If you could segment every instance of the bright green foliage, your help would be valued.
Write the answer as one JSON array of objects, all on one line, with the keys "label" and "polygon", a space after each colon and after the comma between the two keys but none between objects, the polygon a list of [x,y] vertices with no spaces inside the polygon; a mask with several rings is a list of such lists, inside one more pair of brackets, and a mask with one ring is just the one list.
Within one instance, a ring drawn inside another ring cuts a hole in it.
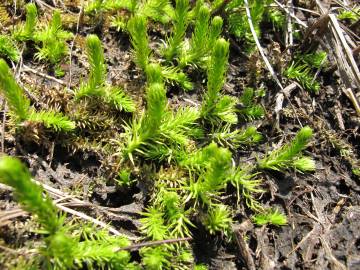
[{"label": "bright green foliage", "polygon": [[163,23],[167,23],[173,15],[173,9],[171,5],[169,0],[144,0],[146,1],[142,1],[142,4],[138,6],[138,14],[152,19]]},{"label": "bright green foliage", "polygon": [[94,0],[89,3],[85,9],[85,12],[88,14],[106,12],[113,12],[122,9],[126,9],[135,15],[143,16],[147,18],[151,18],[152,20],[157,21],[164,23],[169,22],[170,18],[173,17],[173,9],[169,1],[170,0],[144,0],[140,1],[136,0]]},{"label": "bright green foliage", "polygon": [[45,26],[43,30],[38,33],[35,33],[34,39],[37,43],[41,43],[41,46],[37,48],[40,50],[36,53],[35,57],[40,60],[48,60],[51,64],[55,65],[55,73],[59,76],[63,75],[63,72],[60,67],[59,64],[66,55],[68,51],[67,41],[73,38],[73,34],[70,32],[62,30],[62,25],[60,11],[55,10],[51,21],[49,25]]},{"label": "bright green foliage", "polygon": [[217,122],[222,121],[233,124],[237,123],[237,117],[235,113],[235,109],[236,99],[232,97],[228,96],[221,96],[221,90],[225,82],[229,51],[229,43],[223,39],[218,39],[214,45],[214,48],[212,52],[207,73],[208,73],[207,91],[204,97],[201,112],[202,117],[213,124]]},{"label": "bright green foliage", "polygon": [[186,146],[189,142],[189,137],[194,136],[200,132],[195,127],[195,121],[200,117],[196,110],[189,108],[184,108],[175,113],[168,109],[167,104],[166,91],[162,79],[161,66],[154,64],[150,64],[146,70],[146,72],[149,84],[146,90],[146,95],[147,107],[145,112],[141,115],[139,119],[134,119],[132,124],[125,127],[127,134],[128,141],[125,153],[132,160],[132,154],[135,150],[141,154],[153,158],[158,158],[162,159],[170,154],[167,150],[176,149],[177,147]]},{"label": "bright green foliage", "polygon": [[319,52],[306,54],[299,57],[301,61],[302,61],[309,65],[310,67],[318,69],[322,67],[326,61],[327,57],[327,53],[325,51],[321,51]]},{"label": "bright green foliage", "polygon": [[145,71],[148,65],[150,56],[151,55],[151,51],[149,47],[149,40],[147,32],[147,22],[146,17],[137,15],[129,19],[127,27],[131,37],[131,41],[134,51],[135,58],[135,62],[139,67]]},{"label": "bright green foliage", "polygon": [[175,14],[173,22],[173,29],[171,35],[167,40],[166,46],[164,49],[163,53],[165,57],[170,62],[175,56],[179,55],[181,48],[186,32],[187,27],[189,22],[188,17],[189,8],[190,8],[189,4],[189,0],[176,0]]},{"label": "bright green foliage", "polygon": [[261,226],[263,225],[272,224],[270,225],[282,226],[287,224],[287,220],[285,215],[280,212],[279,211],[278,209],[272,210],[274,209],[270,209],[262,213],[256,214],[253,218],[254,223]]},{"label": "bright green foliage", "polygon": [[72,121],[67,117],[62,115],[61,113],[53,111],[41,111],[37,112],[33,110],[31,110],[28,116],[27,120],[34,122],[38,122],[43,123],[46,128],[49,128],[55,131],[62,131],[67,132],[71,131],[75,129],[75,123]]},{"label": "bright green foliage", "polygon": [[177,84],[183,89],[186,91],[192,90],[193,89],[193,85],[189,80],[189,79],[186,74],[179,69],[180,68],[175,67],[171,66],[173,67],[162,67],[162,75],[166,81],[171,82],[169,83]]},{"label": "bright green foliage", "polygon": [[36,215],[39,222],[50,235],[54,234],[62,227],[63,219],[58,217],[57,210],[50,199],[47,196],[43,197],[43,188],[31,181],[31,176],[28,170],[18,159],[11,157],[5,157],[0,158],[0,182],[1,182],[14,188],[14,194],[16,198],[25,210]]},{"label": "bright green foliage", "polygon": [[318,93],[320,88],[319,82],[315,80],[313,69],[320,69],[324,64],[326,60],[327,56],[326,52],[321,51],[317,53],[311,53],[303,55],[297,56],[295,61],[285,70],[284,75],[291,79],[295,79],[307,90],[311,92]]},{"label": "bright green foliage", "polygon": [[50,128],[56,131],[72,131],[75,127],[75,123],[70,120],[65,116],[59,113],[52,111],[43,111],[37,112],[30,108],[30,102],[28,98],[24,95],[24,92],[20,86],[16,82],[9,68],[4,60],[0,58],[0,90],[4,95],[8,103],[12,113],[17,123],[20,123],[26,120],[43,123],[44,127]]},{"label": "bright green foliage", "polygon": [[271,22],[275,30],[280,30],[284,28],[286,22],[286,18],[282,12],[278,9],[276,8],[270,8],[265,12],[265,16],[268,21]]},{"label": "bright green foliage", "polygon": [[160,246],[158,247],[147,247],[140,250],[140,254],[142,257],[142,262],[144,266],[144,269],[155,270],[169,269],[170,265],[171,265],[169,260],[171,255],[166,249],[166,247]]},{"label": "bright green foliage", "polygon": [[291,79],[295,79],[307,90],[316,93],[318,93],[320,89],[320,84],[313,78],[311,70],[309,66],[305,64],[296,64],[293,62],[291,66],[284,72],[285,76],[286,76]]},{"label": "bright green foliage", "polygon": [[16,198],[25,210],[35,215],[38,221],[46,231],[48,235],[45,239],[46,247],[40,248],[45,269],[65,269],[82,268],[86,265],[90,270],[94,266],[109,267],[109,269],[127,269],[130,258],[129,252],[125,251],[116,251],[116,249],[127,246],[131,243],[127,239],[120,237],[116,237],[104,236],[100,230],[95,238],[91,237],[80,243],[77,237],[73,238],[68,235],[68,227],[63,226],[64,217],[60,216],[56,207],[48,196],[43,196],[43,188],[31,180],[31,176],[27,168],[16,158],[4,156],[0,160],[0,182],[10,186],[14,189],[14,194]]},{"label": "bright green foliage", "polygon": [[260,179],[256,179],[257,173],[253,173],[253,168],[250,166],[242,168],[238,167],[234,169],[230,178],[231,184],[236,188],[237,192],[237,198],[239,203],[241,198],[244,198],[247,206],[254,211],[258,211],[262,208],[260,203],[256,199],[254,196],[256,194],[260,194],[264,192],[260,186],[262,182]]},{"label": "bright green foliage", "polygon": [[[129,266],[130,257],[130,253],[127,251],[117,251],[117,249],[130,245],[130,242],[125,238],[117,236],[107,236],[100,239],[88,239],[85,241],[78,243],[73,250],[73,254],[74,262],[80,269],[85,267],[91,269],[103,268],[110,269],[131,269],[127,267],[130,267],[134,265],[130,264]],[[96,266],[96,268],[92,267]]]},{"label": "bright green foliage", "polygon": [[262,139],[262,135],[257,131],[256,127],[252,126],[250,126],[247,128],[243,130],[241,129],[237,129],[233,131],[230,131],[231,124],[227,124],[219,131],[216,132],[212,134],[212,138],[223,147],[229,147],[233,149],[236,149],[242,146],[255,144],[261,141]]},{"label": "bright green foliage", "polygon": [[95,35],[89,35],[86,40],[88,61],[90,65],[90,72],[88,82],[84,84],[76,91],[75,95],[76,99],[80,99],[86,97],[96,97],[100,99],[104,102],[110,105],[114,108],[119,110],[123,110],[129,112],[135,111],[135,105],[131,98],[127,96],[123,90],[117,87],[114,87],[106,84],[106,67],[103,50],[102,48],[100,39]]},{"label": "bright green foliage", "polygon": [[86,50],[88,59],[90,66],[90,72],[88,84],[89,91],[92,95],[96,95],[96,90],[102,87],[105,82],[106,74],[106,69],[104,55],[100,39],[95,35],[89,35],[86,40]]},{"label": "bright green foliage", "polygon": [[[244,0],[231,0],[225,9],[226,14],[227,12],[228,29],[230,33],[234,35],[238,38],[246,42],[245,47],[248,52],[252,51],[254,47],[254,42],[253,37],[250,30],[250,26],[248,20],[245,10]],[[256,33],[257,33],[258,37],[261,33],[260,24],[264,18],[266,6],[272,2],[271,0],[249,0],[249,6],[251,17],[252,22]]]},{"label": "bright green foliage", "polygon": [[191,154],[186,154],[180,161],[180,165],[186,167],[194,173],[188,184],[183,187],[185,189],[189,192],[185,201],[189,201],[190,199],[194,199],[196,204],[199,201],[208,205],[211,205],[211,197],[226,186],[228,180],[231,172],[231,153],[228,149],[219,147],[214,143],[212,143],[207,146]]},{"label": "bright green foliage", "polygon": [[350,9],[348,10],[344,9],[337,15],[338,19],[343,20],[348,20],[352,23],[354,23],[358,20],[360,19],[360,8],[358,7],[356,8]]},{"label": "bright green foliage", "polygon": [[217,232],[221,232],[226,234],[230,231],[231,227],[232,220],[230,211],[229,210],[225,205],[219,204],[220,205],[215,205],[211,207],[204,221],[205,226],[211,234],[215,234]]},{"label": "bright green foliage", "polygon": [[180,59],[180,66],[184,66],[193,63],[201,63],[201,59],[208,53],[208,45],[209,47],[208,40],[209,30],[210,10],[206,6],[202,6],[199,11],[198,15],[196,18],[194,31],[191,38],[189,42],[189,48],[185,48],[182,53]]},{"label": "bright green foliage", "polygon": [[259,119],[263,117],[264,117],[265,113],[263,107],[255,102],[256,94],[253,88],[252,88],[246,87],[248,88],[245,88],[243,93],[241,97],[240,96],[240,101],[242,105],[242,108],[238,109],[237,108],[237,112],[241,114],[244,119],[249,121],[250,120]]},{"label": "bright green foliage", "polygon": [[175,192],[166,191],[165,189],[161,189],[158,194],[158,198],[156,200],[160,207],[164,210],[166,219],[167,229],[172,237],[181,237],[190,236],[191,234],[187,226],[194,226],[189,219],[187,211],[184,210],[184,205],[182,204],[180,196]]},{"label": "bright green foliage", "polygon": [[16,118],[17,122],[21,122],[27,119],[30,106],[30,102],[28,98],[24,94],[23,90],[21,88],[16,82],[8,66],[4,60],[0,58],[0,90],[4,95],[15,118]]},{"label": "bright green foliage", "polygon": [[6,57],[12,61],[17,62],[19,59],[20,58],[20,54],[17,48],[11,38],[5,35],[0,35],[0,57],[2,56]]},{"label": "bright green foliage", "polygon": [[139,220],[142,224],[141,230],[149,237],[153,240],[162,240],[166,238],[167,234],[168,233],[167,228],[164,223],[165,223],[164,218],[164,213],[162,212],[158,209],[154,207],[153,207],[146,210],[148,211],[141,214],[145,217]]},{"label": "bright green foliage", "polygon": [[37,8],[35,4],[34,3],[30,3],[25,6],[26,10],[26,20],[24,24],[20,25],[20,27],[16,28],[15,33],[14,31],[13,35],[16,40],[23,41],[32,40],[35,33],[35,29],[37,22]]},{"label": "bright green foliage", "polygon": [[194,266],[194,270],[208,270],[208,267],[207,266],[202,264],[199,264]]},{"label": "bright green foliage", "polygon": [[300,156],[302,151],[305,149],[309,141],[312,137],[313,132],[310,127],[306,126],[299,131],[296,136],[292,141],[278,149],[273,151],[269,154],[263,159],[259,161],[259,167],[262,169],[268,169],[280,171],[290,168],[294,168],[304,172],[311,171],[315,171],[315,163],[309,158],[305,158]]}]

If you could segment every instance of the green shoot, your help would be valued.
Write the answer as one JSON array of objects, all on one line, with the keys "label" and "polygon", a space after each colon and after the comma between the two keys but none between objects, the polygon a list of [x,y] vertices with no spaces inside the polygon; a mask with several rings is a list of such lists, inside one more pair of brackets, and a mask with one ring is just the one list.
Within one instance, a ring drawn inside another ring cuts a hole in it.
[{"label": "green shoot", "polygon": [[356,8],[355,8],[347,10],[345,9],[341,10],[337,17],[340,20],[347,20],[351,22],[351,23],[355,23],[356,21],[360,19],[360,14],[359,16],[360,10],[360,8],[358,7]]},{"label": "green shoot", "polygon": [[144,0],[142,6],[141,4],[138,8],[138,15],[148,17],[156,21],[163,22],[161,23],[166,23],[170,20],[170,16],[172,16],[173,10],[169,0]]},{"label": "green shoot", "polygon": [[229,210],[225,205],[219,204],[221,205],[216,205],[211,207],[208,211],[208,213],[204,221],[204,224],[210,234],[214,234],[217,232],[222,232],[226,234],[230,231],[231,227],[232,220],[230,211]]},{"label": "green shoot", "polygon": [[135,151],[150,158],[160,157],[164,158],[170,154],[168,150],[175,149],[179,146],[186,146],[189,142],[189,137],[195,136],[199,134],[199,130],[194,127],[195,121],[200,117],[196,110],[188,108],[180,109],[176,114],[168,109],[165,86],[162,80],[162,70],[160,66],[155,64],[150,64],[146,70],[146,72],[149,84],[146,90],[146,95],[147,107],[145,112],[141,115],[139,119],[134,119],[132,124],[125,126],[128,140],[125,154],[132,160],[132,153]]},{"label": "green shoot", "polygon": [[5,157],[0,158],[0,182],[1,182],[14,188],[14,194],[16,198],[25,210],[36,215],[39,222],[46,230],[49,234],[53,235],[62,227],[63,219],[58,217],[57,209],[49,198],[43,196],[43,189],[31,180],[31,176],[28,170],[18,159],[11,157]]},{"label": "green shoot", "polygon": [[17,62],[18,62],[20,57],[20,54],[17,48],[11,38],[5,35],[0,35],[0,57],[6,57],[12,61]]},{"label": "green shoot", "polygon": [[37,16],[38,16],[37,12],[37,8],[35,4],[34,3],[30,3],[25,6],[26,10],[26,19],[25,24],[19,25],[21,26],[17,28],[13,34],[13,35],[16,40],[23,41],[31,40],[32,39],[35,32],[35,28],[37,23]]},{"label": "green shoot", "polygon": [[312,137],[313,132],[310,127],[306,126],[299,131],[293,141],[285,145],[278,149],[273,151],[269,154],[263,159],[259,161],[259,167],[262,169],[268,169],[280,171],[290,168],[294,168],[300,171],[305,172],[315,171],[315,164],[313,160],[309,158],[299,157],[301,153],[306,147],[309,141]]},{"label": "green shoot", "polygon": [[65,116],[59,113],[52,111],[43,111],[37,112],[30,108],[30,100],[25,96],[22,88],[18,85],[9,68],[5,61],[2,59],[0,59],[0,90],[4,95],[8,103],[13,116],[18,124],[27,120],[42,123],[45,127],[53,129],[55,131],[64,131],[66,132],[75,129],[75,123],[70,120]]},{"label": "green shoot", "polygon": [[102,99],[106,103],[110,105],[114,108],[119,110],[123,110],[129,112],[135,111],[135,105],[131,98],[127,96],[123,90],[119,88],[110,86],[106,84],[106,67],[103,50],[102,48],[100,39],[95,35],[89,35],[86,40],[86,46],[88,59],[90,66],[90,72],[88,82],[84,84],[76,91],[75,96],[76,99],[80,99],[86,97],[96,97]]},{"label": "green shoot", "polygon": [[129,19],[127,27],[131,37],[131,41],[134,51],[135,58],[135,62],[141,69],[145,71],[149,63],[149,59],[151,54],[151,51],[149,47],[149,40],[147,32],[147,22],[146,17],[137,15]]},{"label": "green shoot", "polygon": [[188,14],[190,6],[189,5],[189,0],[176,0],[175,17],[174,17],[172,34],[167,40],[166,46],[164,49],[163,53],[165,57],[170,62],[175,56],[179,55],[183,41],[185,36],[188,23]]},{"label": "green shoot", "polygon": [[[250,28],[244,6],[244,0],[233,0],[226,6],[225,11],[227,15],[228,28],[229,32],[241,40],[245,41],[245,50],[250,53],[255,47],[253,37],[251,33]],[[252,23],[257,34],[259,36],[261,32],[260,24],[264,18],[265,13],[267,4],[271,2],[270,0],[249,0],[249,5]]]},{"label": "green shoot", "polygon": [[[102,266],[120,267],[122,264],[122,269],[127,269],[130,258],[130,254],[126,251],[113,252],[118,248],[130,245],[127,239],[116,237],[103,237],[100,239],[87,239],[81,243],[77,237],[73,238],[68,234],[69,227],[63,226],[64,217],[59,215],[58,211],[51,199],[47,196],[43,196],[44,191],[41,186],[31,180],[31,176],[27,168],[16,158],[4,156],[0,160],[0,182],[10,186],[14,189],[14,195],[22,206],[24,210],[36,215],[38,221],[46,231],[48,235],[45,241],[46,247],[39,248],[43,256],[44,266],[47,269],[55,267],[55,269],[71,269],[75,266],[80,267],[86,265],[90,268],[95,265]],[[98,234],[100,236],[101,230]]]},{"label": "green shoot", "polygon": [[0,90],[4,95],[9,105],[9,106],[15,117],[17,122],[21,122],[27,119],[30,106],[30,102],[28,98],[24,94],[23,90],[21,88],[17,83],[11,72],[9,67],[3,59],[0,59]]},{"label": "green shoot", "polygon": [[238,111],[245,120],[251,121],[251,120],[263,118],[265,114],[263,107],[260,105],[255,103],[256,94],[255,93],[254,89],[248,87],[246,88],[245,88],[240,100],[242,107],[236,110]]},{"label": "green shoot", "polygon": [[233,170],[230,180],[231,184],[236,188],[237,192],[237,203],[239,204],[241,198],[244,198],[247,206],[254,211],[258,211],[262,209],[261,205],[256,199],[253,195],[262,193],[265,191],[261,187],[262,180],[256,179],[257,173],[252,173],[253,168],[250,166],[247,167],[241,168],[239,167]]},{"label": "green shoot", "polygon": [[257,131],[256,127],[252,126],[250,126],[244,130],[238,129],[231,131],[230,130],[231,125],[227,123],[221,130],[216,132],[211,135],[214,140],[220,145],[224,147],[229,147],[233,149],[236,149],[242,146],[255,144],[261,141],[262,139],[262,135]]},{"label": "green shoot", "polygon": [[153,247],[155,248],[149,247],[143,248],[140,250],[140,254],[142,258],[142,262],[144,266],[144,269],[155,270],[169,269],[169,268],[171,264],[169,260],[172,254],[167,251],[166,247],[160,246],[158,247]]},{"label": "green shoot", "polygon": [[53,65],[55,65],[55,74],[58,76],[62,76],[63,72],[61,69],[59,64],[66,55],[68,51],[68,47],[66,41],[70,40],[73,36],[73,33],[62,30],[62,25],[60,11],[55,10],[51,21],[49,25],[44,28],[43,30],[36,34],[34,40],[37,42],[41,43],[41,47],[37,47],[39,51],[35,55],[37,59],[42,60],[47,60]]},{"label": "green shoot", "polygon": [[190,179],[190,184],[184,185],[184,189],[189,191],[188,195],[185,201],[189,201],[190,199],[194,199],[196,204],[198,201],[211,206],[211,197],[226,186],[231,173],[230,166],[231,168],[231,160],[232,156],[230,151],[228,149],[219,147],[214,143],[212,143],[207,146],[191,154],[186,154],[186,156],[180,158],[180,165],[186,167],[191,171],[198,175],[198,180]]},{"label": "green shoot", "polygon": [[278,209],[272,210],[274,209],[270,209],[262,213],[256,214],[253,218],[254,223],[260,226],[269,224],[277,226],[282,226],[287,224],[287,220],[285,215],[281,213]]},{"label": "green shoot", "polygon": [[194,31],[190,40],[189,49],[185,49],[182,53],[180,60],[180,66],[185,66],[192,63],[196,63],[200,61],[202,57],[206,55],[208,47],[209,46],[207,42],[208,40],[209,28],[210,10],[206,6],[202,6],[199,11],[198,17],[196,19]]},{"label": "green shoot", "polygon": [[29,121],[43,123],[45,127],[54,130],[55,132],[64,131],[62,132],[67,132],[71,131],[75,129],[75,123],[72,121],[68,119],[68,117],[62,115],[61,113],[53,111],[41,111],[37,112],[33,110],[31,110],[29,115],[28,116],[27,120]]},{"label": "green shoot", "polygon": [[295,64],[293,61],[292,65],[283,73],[290,79],[294,79],[298,81],[305,89],[314,93],[318,93],[320,89],[320,84],[315,80],[313,78],[311,70],[306,64]]},{"label": "green shoot", "polygon": [[187,76],[184,72],[180,71],[180,69],[176,67],[162,67],[162,75],[166,81],[169,81],[170,83],[177,84],[183,89],[186,91],[192,90],[193,88],[193,86],[192,82],[190,82],[188,77]]},{"label": "green shoot", "polygon": [[153,207],[141,214],[144,216],[140,221],[142,224],[141,230],[149,237],[153,240],[162,240],[166,238],[168,231],[167,232],[167,227],[165,226],[164,215],[165,214],[158,210],[160,209]]},{"label": "green shoot", "polygon": [[208,71],[208,76],[207,89],[202,106],[201,113],[202,117],[212,123],[220,121],[218,120],[233,124],[237,122],[237,117],[235,113],[235,107],[236,99],[229,96],[221,96],[221,90],[225,82],[229,51],[229,43],[223,39],[218,39],[214,46],[209,64]]}]

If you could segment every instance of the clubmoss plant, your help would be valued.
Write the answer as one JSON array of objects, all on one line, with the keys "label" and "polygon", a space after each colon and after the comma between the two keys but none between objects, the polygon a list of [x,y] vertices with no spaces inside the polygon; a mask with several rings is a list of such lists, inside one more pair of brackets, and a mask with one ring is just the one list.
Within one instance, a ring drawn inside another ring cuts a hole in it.
[{"label": "clubmoss plant", "polygon": [[151,51],[149,47],[149,40],[147,32],[147,22],[146,17],[137,15],[129,19],[127,27],[131,37],[131,42],[134,49],[135,62],[141,69],[145,71],[149,63],[149,59],[151,54]]},{"label": "clubmoss plant", "polygon": [[280,171],[290,168],[294,168],[299,171],[304,172],[310,172],[315,170],[315,162],[309,157],[302,157],[301,152],[306,148],[309,141],[312,137],[313,133],[312,129],[307,126],[300,130],[292,141],[278,149],[273,151],[264,158],[259,161],[259,168],[264,169],[268,169]]},{"label": "clubmoss plant", "polygon": [[26,20],[24,24],[22,24],[16,28],[13,34],[13,36],[16,40],[20,41],[24,41],[33,40],[33,37],[36,31],[35,32],[36,25],[38,21],[37,16],[38,18],[37,8],[35,4],[34,3],[30,3],[25,6],[26,12]]},{"label": "clubmoss plant", "polygon": [[263,213],[259,213],[255,215],[254,215],[252,219],[253,219],[254,223],[260,226],[269,224],[278,226],[282,226],[287,224],[287,220],[286,216],[277,209],[267,209],[269,210],[265,210]]},{"label": "clubmoss plant", "polygon": [[163,51],[163,54],[168,61],[172,61],[174,56],[178,56],[181,50],[183,42],[189,22],[188,16],[189,8],[190,10],[189,0],[176,0],[175,14],[173,22],[173,29],[171,35],[167,39],[166,45]]},{"label": "clubmoss plant", "polygon": [[189,64],[194,64],[201,63],[202,58],[205,57],[208,52],[208,42],[207,44],[209,33],[209,28],[210,12],[209,8],[204,5],[200,9],[197,17],[195,23],[194,31],[187,47],[185,47],[181,54],[179,62],[181,67],[183,67]]},{"label": "clubmoss plant", "polygon": [[213,140],[214,140],[220,145],[224,147],[228,147],[232,149],[236,149],[242,146],[247,146],[255,144],[262,140],[262,135],[258,132],[256,127],[250,126],[243,130],[241,129],[237,129],[231,132],[231,125],[227,124],[218,131],[214,132],[211,136]]},{"label": "clubmoss plant", "polygon": [[23,90],[17,83],[11,72],[9,67],[3,59],[0,59],[0,90],[5,97],[9,105],[13,118],[18,125],[27,120],[42,123],[46,127],[50,128],[56,131],[70,131],[75,129],[75,123],[70,120],[65,116],[58,112],[50,111],[42,111],[36,112],[35,109],[30,107],[30,101],[25,95]]},{"label": "clubmoss plant", "polygon": [[233,124],[237,123],[237,117],[235,110],[236,99],[232,97],[224,95],[221,95],[221,90],[225,82],[226,76],[226,72],[228,63],[229,47],[229,43],[221,38],[216,41],[210,60],[207,74],[208,76],[207,88],[202,105],[201,112],[202,117],[206,120],[213,124],[217,123],[222,121],[228,123]]},{"label": "clubmoss plant", "polygon": [[247,121],[251,121],[257,119],[263,118],[265,114],[264,108],[260,105],[256,103],[256,99],[257,97],[255,92],[253,88],[249,87],[245,88],[243,93],[239,100],[241,104],[241,108],[237,108],[237,112],[241,115],[241,117]]},{"label": "clubmoss plant", "polygon": [[190,141],[190,137],[197,136],[201,133],[195,125],[196,121],[199,117],[199,113],[195,109],[187,107],[180,109],[175,113],[168,108],[165,87],[164,85],[160,66],[156,64],[150,64],[146,71],[149,84],[146,90],[147,109],[139,117],[134,119],[131,125],[125,125],[128,140],[126,144],[125,155],[132,159],[132,153],[136,151],[143,156],[151,158],[158,158],[162,160],[169,156],[173,150],[187,145]]},{"label": "clubmoss plant", "polygon": [[229,232],[230,234],[232,220],[230,211],[227,206],[221,204],[217,205],[212,205],[208,211],[204,224],[210,234],[214,234],[218,232],[223,232],[226,236]]},{"label": "clubmoss plant", "polygon": [[73,34],[71,32],[65,31],[62,28],[61,15],[59,10],[55,10],[53,13],[52,19],[49,24],[44,27],[40,32],[36,33],[32,33],[36,42],[42,45],[38,47],[38,51],[35,56],[38,60],[48,60],[55,68],[55,74],[58,76],[63,76],[64,73],[60,66],[61,61],[63,60],[68,52],[68,46],[66,42],[67,41],[73,38]]},{"label": "clubmoss plant", "polygon": [[19,51],[16,46],[15,44],[9,36],[5,35],[0,35],[0,57],[5,57],[12,61],[17,62],[19,61],[20,55]]},{"label": "clubmoss plant", "polygon": [[127,112],[131,112],[135,111],[135,105],[131,98],[127,96],[123,90],[117,87],[114,87],[106,84],[106,67],[103,50],[102,48],[100,39],[95,35],[89,35],[86,40],[86,46],[88,59],[90,66],[90,72],[88,82],[84,84],[76,91],[75,96],[76,99],[81,99],[86,97],[91,98],[98,98],[109,105],[118,110],[123,110]]},{"label": "clubmoss plant", "polygon": [[311,70],[308,65],[304,64],[297,64],[293,62],[290,67],[287,68],[284,73],[289,79],[294,79],[296,80],[307,90],[314,93],[318,93],[320,89],[320,84],[315,80],[313,78]]},{"label": "clubmoss plant", "polygon": [[[103,233],[99,231],[96,237],[80,242],[78,237],[72,237],[70,234],[70,227],[64,224],[65,216],[60,214],[50,198],[47,195],[43,196],[44,191],[41,186],[31,180],[31,176],[27,168],[16,158],[4,156],[0,160],[0,182],[10,186],[14,189],[14,194],[16,198],[25,210],[36,216],[38,221],[46,232],[45,246],[40,248],[40,252],[42,256],[36,259],[47,269],[82,269],[85,265],[90,268],[96,265],[113,269],[129,269],[134,264],[129,264],[130,256],[129,252],[125,251],[120,251],[116,252],[116,249],[127,246],[131,243],[123,237],[112,237],[108,236],[104,237]],[[101,238],[97,237],[101,235]]]}]

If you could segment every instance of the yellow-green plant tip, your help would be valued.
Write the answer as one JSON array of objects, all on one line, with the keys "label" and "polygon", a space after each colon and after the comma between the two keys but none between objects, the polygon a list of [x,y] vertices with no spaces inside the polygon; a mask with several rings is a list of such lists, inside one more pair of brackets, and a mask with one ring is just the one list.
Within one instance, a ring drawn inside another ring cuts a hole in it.
[{"label": "yellow-green plant tip", "polygon": [[306,140],[310,139],[311,138],[313,134],[313,130],[308,126],[303,127],[300,131],[299,130],[298,136],[305,139]]},{"label": "yellow-green plant tip", "polygon": [[287,220],[286,216],[277,209],[273,210],[274,209],[269,209],[262,213],[257,214],[251,219],[255,222],[254,223],[260,226],[269,224],[279,226],[283,226],[287,224]]},{"label": "yellow-green plant tip", "polygon": [[8,103],[11,110],[14,114],[18,122],[26,120],[28,116],[28,112],[30,107],[30,100],[25,96],[23,91],[16,81],[12,73],[4,59],[0,59],[0,90],[4,95]]},{"label": "yellow-green plant tip", "polygon": [[160,65],[159,64],[151,63],[148,65],[147,66],[145,71],[147,78],[147,80],[149,84],[154,83],[161,83],[163,79],[162,78],[162,70]]},{"label": "yellow-green plant tip", "polygon": [[214,49],[213,57],[217,58],[221,58],[228,57],[229,51],[229,44],[225,39],[221,38],[217,40],[215,44]]},{"label": "yellow-green plant tip", "polygon": [[293,162],[293,167],[302,172],[312,172],[316,170],[316,166],[315,162],[312,158],[308,157],[301,157]]}]

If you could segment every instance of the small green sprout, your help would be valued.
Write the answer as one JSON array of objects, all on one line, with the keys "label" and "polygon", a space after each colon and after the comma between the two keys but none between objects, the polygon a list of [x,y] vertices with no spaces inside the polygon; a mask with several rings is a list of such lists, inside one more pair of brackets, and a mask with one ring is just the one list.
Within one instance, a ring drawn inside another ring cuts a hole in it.
[{"label": "small green sprout", "polygon": [[146,235],[153,240],[162,240],[166,238],[168,231],[166,225],[165,227],[164,213],[162,212],[158,209],[154,207],[150,207],[146,212],[142,213],[144,217],[139,220],[142,224],[141,230],[144,232],[145,236]]},{"label": "small green sprout", "polygon": [[106,83],[106,75],[107,77],[106,67],[103,50],[102,48],[100,39],[95,35],[89,35],[86,40],[86,45],[88,59],[90,66],[90,72],[88,82],[82,85],[75,93],[75,99],[81,99],[87,97],[98,98],[109,105],[118,110],[122,110],[127,112],[131,112],[135,111],[135,105],[131,98],[125,94],[125,92],[120,88],[111,86]]},{"label": "small green sprout", "polygon": [[32,108],[30,106],[30,101],[25,95],[23,90],[17,83],[8,66],[4,60],[0,58],[0,92],[3,93],[9,105],[12,115],[15,120],[17,124],[19,124],[27,120],[30,121],[42,123],[45,127],[53,129],[55,131],[63,131],[67,132],[75,129],[75,123],[67,118],[67,117],[58,112],[50,111],[41,111],[37,112]]},{"label": "small green sprout", "polygon": [[4,35],[0,35],[0,56],[6,57],[12,61],[17,62],[19,61],[20,55],[19,51],[15,44],[9,36]]},{"label": "small green sprout", "polygon": [[189,22],[188,17],[189,8],[190,8],[189,4],[189,0],[176,0],[175,16],[173,23],[173,30],[171,36],[167,38],[166,46],[163,50],[163,54],[168,61],[170,61],[176,56],[180,53],[183,42],[186,32],[187,27]]},{"label": "small green sprout", "polygon": [[231,227],[232,220],[230,211],[229,210],[225,205],[219,204],[221,205],[215,205],[210,208],[207,215],[205,221],[204,219],[204,224],[210,234],[214,234],[217,232],[222,232],[226,234],[228,233]]},{"label": "small green sprout", "polygon": [[226,77],[226,73],[228,62],[229,48],[229,44],[225,39],[219,38],[216,42],[213,49],[210,60],[208,70],[208,74],[207,91],[205,94],[202,106],[201,113],[202,117],[208,121],[213,124],[223,121],[227,123],[233,124],[237,123],[237,118],[235,110],[236,99],[229,96],[221,95],[221,90],[225,82]]},{"label": "small green sprout", "polygon": [[145,71],[149,63],[149,59],[151,55],[151,51],[149,45],[149,40],[147,32],[147,22],[146,17],[137,15],[129,19],[127,27],[131,37],[131,41],[134,51],[135,58],[135,62],[141,69]]},{"label": "small green sprout", "polygon": [[171,265],[170,261],[171,253],[167,251],[166,247],[158,246],[160,247],[153,247],[155,248],[149,247],[143,248],[140,250],[140,254],[142,258],[142,262],[145,268],[144,269],[154,270],[158,270],[167,269]]},{"label": "small green sprout", "polygon": [[294,139],[289,143],[276,150],[273,151],[269,154],[263,159],[259,161],[259,167],[262,169],[268,169],[280,171],[290,168],[294,168],[300,171],[304,172],[315,171],[315,164],[313,160],[309,158],[299,156],[306,147],[309,141],[312,137],[313,133],[312,129],[310,127],[306,126],[299,131]]},{"label": "small green sprout", "polygon": [[17,40],[21,41],[25,41],[32,40],[35,32],[35,28],[38,20],[37,19],[38,14],[37,13],[37,8],[35,4],[34,3],[30,3],[25,6],[26,12],[26,19],[25,23],[16,28],[13,34],[13,37]]},{"label": "small green sprout", "polygon": [[270,209],[262,213],[256,214],[253,218],[254,223],[260,226],[269,224],[278,226],[282,226],[287,224],[287,221],[286,216],[277,209],[273,210],[274,209]]}]

